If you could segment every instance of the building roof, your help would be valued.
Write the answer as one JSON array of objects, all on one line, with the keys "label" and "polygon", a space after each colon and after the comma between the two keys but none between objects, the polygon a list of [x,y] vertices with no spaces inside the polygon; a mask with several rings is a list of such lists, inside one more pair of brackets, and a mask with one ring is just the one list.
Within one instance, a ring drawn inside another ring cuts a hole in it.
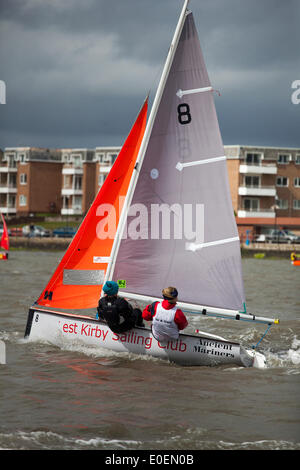
[{"label": "building roof", "polygon": [[284,150],[290,150],[299,151],[300,149],[300,147],[290,147],[272,146],[253,145],[234,144],[233,145],[227,144],[228,145],[224,145],[224,148],[234,147],[235,148],[246,148],[259,149],[265,149]]}]

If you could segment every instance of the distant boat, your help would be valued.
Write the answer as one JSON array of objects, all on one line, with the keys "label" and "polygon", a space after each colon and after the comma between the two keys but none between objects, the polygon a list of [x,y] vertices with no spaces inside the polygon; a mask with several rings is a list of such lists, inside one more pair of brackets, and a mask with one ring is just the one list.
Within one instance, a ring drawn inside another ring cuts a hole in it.
[{"label": "distant boat", "polygon": [[7,227],[3,214],[1,212],[1,216],[3,227],[3,231],[1,237],[0,244],[0,248],[4,250],[6,251],[0,251],[0,260],[6,260],[8,259],[9,245],[9,235]]},{"label": "distant boat", "polygon": [[[214,105],[213,90],[208,77],[192,13],[186,9],[189,1],[185,0],[166,61],[146,128],[146,101],[133,128],[95,200],[53,275],[34,305],[29,310],[25,334],[30,340],[46,340],[58,345],[67,342],[79,341],[89,346],[98,346],[112,350],[152,356],[187,365],[210,365],[231,364],[248,367],[265,367],[265,355],[222,337],[201,331],[198,335],[181,333],[178,339],[162,344],[155,339],[150,328],[136,327],[124,334],[114,334],[106,324],[85,314],[75,315],[71,310],[96,308],[103,284],[108,280],[117,280],[121,289],[119,295],[145,304],[161,300],[161,289],[169,285],[178,287],[180,302],[176,303],[184,312],[207,317],[212,316],[269,325],[279,321],[246,313],[241,261],[240,242],[231,201],[225,155]],[[166,210],[161,225],[152,221],[152,209]],[[196,230],[190,219],[193,210],[196,217]],[[165,226],[171,218],[173,227]]]},{"label": "distant boat", "polygon": [[296,252],[292,252],[291,255],[291,264],[295,266],[300,266],[300,255],[295,253]]},{"label": "distant boat", "polygon": [[262,259],[265,258],[265,253],[255,253],[254,256],[254,258],[258,259]]}]

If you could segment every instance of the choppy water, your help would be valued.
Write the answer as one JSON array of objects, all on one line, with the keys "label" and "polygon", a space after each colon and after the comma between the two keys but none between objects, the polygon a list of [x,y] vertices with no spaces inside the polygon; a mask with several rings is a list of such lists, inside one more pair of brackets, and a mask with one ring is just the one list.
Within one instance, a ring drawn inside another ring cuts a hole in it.
[{"label": "choppy water", "polygon": [[[66,449],[129,450],[264,449],[300,449],[300,409],[299,405],[300,375],[300,299],[299,295],[300,267],[292,267],[288,260],[244,259],[243,264],[248,310],[266,316],[280,316],[281,324],[273,327],[259,346],[267,358],[268,368],[264,370],[229,367],[181,367],[156,359],[120,354],[99,349],[60,349],[48,344],[30,343],[23,340],[28,308],[41,292],[63,253],[19,251],[11,253],[9,261],[0,261],[1,291],[0,338],[6,345],[6,364],[0,366],[0,449]],[[219,319],[217,320],[194,317],[190,318],[189,331],[199,328],[250,345],[256,344],[265,330],[264,326]]]}]

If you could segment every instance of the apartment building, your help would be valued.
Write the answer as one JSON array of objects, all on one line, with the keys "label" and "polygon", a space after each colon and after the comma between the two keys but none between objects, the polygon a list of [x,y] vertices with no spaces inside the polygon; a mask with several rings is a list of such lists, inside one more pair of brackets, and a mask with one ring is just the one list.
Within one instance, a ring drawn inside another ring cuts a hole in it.
[{"label": "apartment building", "polygon": [[97,192],[104,182],[110,170],[120,151],[122,147],[96,147],[95,151],[96,173],[97,177],[96,184],[96,190]]},{"label": "apartment building", "polygon": [[61,149],[62,161],[62,167],[61,171],[62,175],[61,188],[61,196],[62,202],[61,215],[80,215],[86,212],[92,201],[94,196],[95,185],[94,180],[95,176],[94,171],[95,166],[93,162],[94,156],[93,150],[80,148],[76,149]]},{"label": "apartment building", "polygon": [[3,214],[10,215],[26,215],[37,212],[56,212],[60,210],[60,202],[59,193],[61,189],[61,181],[59,177],[61,170],[61,160],[60,151],[56,149],[45,149],[29,147],[18,147],[14,148],[6,148],[3,154],[0,158],[0,209]]},{"label": "apartment building", "polygon": [[120,147],[98,147],[94,149],[51,149],[27,147],[16,147],[14,148],[6,148],[0,156],[0,211],[6,215],[26,215],[41,212],[47,213],[51,212],[63,215],[82,215],[86,213],[105,179],[120,150]]},{"label": "apartment building", "polygon": [[225,146],[232,201],[240,234],[245,234],[247,230],[254,236],[276,226],[300,231],[300,148],[288,148],[249,146],[233,145],[235,146]]},{"label": "apartment building", "polygon": [[[108,147],[61,149],[51,149],[27,147],[6,148],[0,155],[0,210],[5,215],[27,215],[32,213],[51,212],[63,215],[85,215],[111,168],[119,152],[121,147]],[[232,200],[240,235],[250,234],[250,239],[270,228],[286,227],[300,234],[300,148],[284,148],[233,145],[225,147]]]},{"label": "apartment building", "polygon": [[61,215],[81,215],[86,213],[103,183],[115,160],[120,150],[120,147],[98,147],[95,149],[62,149],[62,187],[61,191],[62,201]]}]

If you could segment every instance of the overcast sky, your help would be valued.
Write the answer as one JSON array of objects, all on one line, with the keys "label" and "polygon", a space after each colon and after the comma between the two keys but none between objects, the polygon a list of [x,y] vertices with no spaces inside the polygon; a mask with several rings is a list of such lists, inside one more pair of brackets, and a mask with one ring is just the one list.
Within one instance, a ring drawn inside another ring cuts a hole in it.
[{"label": "overcast sky", "polygon": [[[184,0],[0,0],[0,79],[6,82],[6,105],[0,105],[0,148],[12,146],[69,147],[93,147],[105,145],[121,145],[126,137],[146,95],[150,89],[152,100]],[[189,7],[193,12],[208,71],[213,87],[221,91],[221,96],[214,95],[224,144],[237,144],[300,147],[300,106],[292,103],[292,82],[300,78],[300,0],[190,0]]]}]

